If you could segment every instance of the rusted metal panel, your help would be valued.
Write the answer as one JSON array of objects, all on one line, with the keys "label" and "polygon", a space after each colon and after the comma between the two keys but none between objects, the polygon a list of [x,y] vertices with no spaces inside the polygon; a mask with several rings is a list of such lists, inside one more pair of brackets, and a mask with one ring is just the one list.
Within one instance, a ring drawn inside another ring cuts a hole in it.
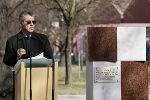
[{"label": "rusted metal panel", "polygon": [[148,100],[148,63],[146,62],[126,61],[122,61],[121,64],[121,91],[122,99],[120,100]]},{"label": "rusted metal panel", "polygon": [[88,51],[89,61],[111,61],[109,62],[117,61],[117,28],[115,27],[89,27],[88,30]]}]

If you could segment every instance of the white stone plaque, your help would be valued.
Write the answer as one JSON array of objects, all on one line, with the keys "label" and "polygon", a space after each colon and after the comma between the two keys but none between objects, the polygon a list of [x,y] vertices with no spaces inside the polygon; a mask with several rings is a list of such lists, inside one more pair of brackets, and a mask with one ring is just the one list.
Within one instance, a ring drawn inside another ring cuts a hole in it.
[{"label": "white stone plaque", "polygon": [[117,60],[120,61],[145,61],[146,59],[146,27],[117,27]]},{"label": "white stone plaque", "polygon": [[87,65],[86,75],[87,73],[86,80],[86,99],[89,100],[121,100],[121,63],[120,61],[114,62],[107,62],[101,61],[97,61],[95,62],[88,62]]},{"label": "white stone plaque", "polygon": [[108,82],[108,83],[119,82],[120,76],[119,72],[119,68],[116,66],[110,66],[104,67],[100,66],[102,67],[95,67],[94,72],[95,70],[94,75],[95,76],[94,81],[95,83]]}]

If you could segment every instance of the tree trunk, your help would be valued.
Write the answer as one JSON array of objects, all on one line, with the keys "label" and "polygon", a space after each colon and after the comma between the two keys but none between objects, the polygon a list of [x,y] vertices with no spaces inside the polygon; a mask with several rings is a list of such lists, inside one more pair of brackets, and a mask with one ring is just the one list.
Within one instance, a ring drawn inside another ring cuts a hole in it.
[{"label": "tree trunk", "polygon": [[80,61],[81,69],[83,72],[83,50],[80,50]]},{"label": "tree trunk", "polygon": [[71,31],[69,26],[67,29],[66,45],[65,48],[65,61],[66,67],[66,71],[65,84],[68,85],[72,86],[72,73],[71,60]]},{"label": "tree trunk", "polygon": [[[3,62],[4,51],[7,38],[8,38],[8,35],[9,31],[8,33],[9,28],[8,23],[8,10],[6,0],[1,0],[0,7],[0,28],[1,32],[0,37],[0,100],[8,100],[12,100],[13,90],[13,81],[12,72],[10,68],[10,67],[4,65]],[[3,99],[2,98],[3,96]]]},{"label": "tree trunk", "polygon": [[63,52],[60,56],[59,66],[60,65],[61,66],[65,66],[65,54]]}]

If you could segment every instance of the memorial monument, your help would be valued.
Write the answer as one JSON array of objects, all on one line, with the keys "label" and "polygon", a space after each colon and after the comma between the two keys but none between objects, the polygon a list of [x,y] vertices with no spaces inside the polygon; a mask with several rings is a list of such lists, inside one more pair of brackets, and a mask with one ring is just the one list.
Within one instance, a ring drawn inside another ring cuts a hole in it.
[{"label": "memorial monument", "polygon": [[148,69],[148,65],[146,61],[146,27],[150,25],[131,24],[115,25],[115,24],[111,26],[104,25],[106,26],[98,27],[90,27],[87,29],[88,37],[88,55],[89,61],[87,65],[87,96],[87,100],[148,100],[148,78],[147,74]]}]

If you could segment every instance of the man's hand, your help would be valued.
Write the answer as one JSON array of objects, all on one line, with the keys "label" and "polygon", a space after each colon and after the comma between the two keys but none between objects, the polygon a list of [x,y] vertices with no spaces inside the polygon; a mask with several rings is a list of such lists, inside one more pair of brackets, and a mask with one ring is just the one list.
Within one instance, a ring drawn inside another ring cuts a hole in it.
[{"label": "man's hand", "polygon": [[22,57],[22,55],[26,54],[26,50],[22,48],[21,48],[17,50],[17,57],[20,58]]}]

